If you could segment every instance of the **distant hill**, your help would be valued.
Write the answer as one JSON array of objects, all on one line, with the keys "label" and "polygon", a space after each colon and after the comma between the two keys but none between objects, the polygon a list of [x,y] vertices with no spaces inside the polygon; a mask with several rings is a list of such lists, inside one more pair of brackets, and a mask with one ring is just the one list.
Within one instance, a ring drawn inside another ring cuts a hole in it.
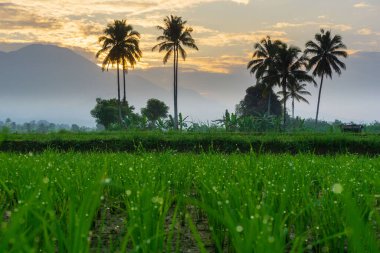
[{"label": "distant hill", "polygon": [[[55,122],[77,123],[85,125],[94,125],[94,121],[90,115],[90,111],[94,106],[96,97],[108,98],[117,96],[116,74],[112,71],[102,73],[101,69],[92,62],[68,49],[50,45],[31,45],[12,52],[6,53],[0,52],[0,119],[7,117],[20,120],[45,119]],[[138,108],[144,105],[148,99],[153,97],[163,100],[171,107],[172,103],[171,81],[165,89],[142,77],[133,73],[127,75],[127,100]],[[216,103],[203,97],[195,91],[183,88],[180,92],[180,108],[186,115],[197,116],[197,111],[190,105],[193,103],[203,108],[212,107]]]},{"label": "distant hill", "polygon": [[[341,76],[334,74],[333,80],[327,79],[324,83],[322,94],[320,118],[328,120],[340,119],[344,121],[353,121],[357,122],[364,121],[371,122],[375,120],[380,121],[379,103],[380,85],[380,52],[359,52],[344,60],[347,66],[347,70],[343,72]],[[180,74],[180,83],[182,87],[191,88],[210,98],[214,99],[224,104],[226,108],[233,110],[234,106],[242,99],[245,93],[245,89],[251,85],[255,84],[255,80],[247,71],[246,66],[242,65],[233,67],[231,73],[227,74],[202,72],[198,71],[186,71]],[[318,89],[310,85],[307,89],[313,94],[308,99],[311,104],[296,104],[296,115],[301,115],[302,117],[311,118],[315,117],[315,113],[318,93]],[[149,80],[157,80],[156,83],[161,86],[165,85],[165,78],[170,77],[170,70],[161,68],[138,71],[138,73]],[[318,77],[316,80],[319,86],[320,81]],[[290,108],[290,101],[287,106]]]},{"label": "distant hill", "polygon": [[[94,106],[96,97],[108,98],[117,96],[116,75],[113,71],[102,73],[101,69],[91,61],[68,49],[50,45],[30,45],[13,52],[6,53],[0,52],[0,120],[9,117],[17,121],[26,121],[44,119],[53,122],[94,126],[95,122],[90,115],[90,111]],[[335,75],[332,81],[328,79],[324,84],[321,105],[321,119],[331,120],[338,119],[345,121],[369,121],[380,120],[379,106],[380,82],[380,53],[372,52],[361,52],[350,56],[346,61],[348,69],[339,77]],[[194,120],[213,120],[221,117],[225,109],[234,110],[234,106],[242,99],[248,87],[255,84],[255,80],[243,66],[231,66],[231,73],[225,74],[204,72],[191,69],[182,69],[179,78],[179,110]],[[138,109],[146,103],[147,99],[154,97],[163,100],[172,108],[172,69],[169,65],[164,67],[130,71],[127,77],[127,100]],[[296,114],[305,117],[314,117],[317,99],[317,88],[310,86],[313,97],[309,98],[310,105],[304,104],[296,105]]]}]

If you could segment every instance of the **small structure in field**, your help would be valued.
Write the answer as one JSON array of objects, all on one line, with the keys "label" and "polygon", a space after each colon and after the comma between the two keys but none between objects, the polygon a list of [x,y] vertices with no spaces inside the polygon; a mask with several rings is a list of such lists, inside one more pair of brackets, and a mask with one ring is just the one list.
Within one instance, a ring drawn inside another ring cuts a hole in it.
[{"label": "small structure in field", "polygon": [[342,124],[341,127],[342,132],[360,133],[361,133],[364,128],[364,126],[363,125],[353,124]]}]

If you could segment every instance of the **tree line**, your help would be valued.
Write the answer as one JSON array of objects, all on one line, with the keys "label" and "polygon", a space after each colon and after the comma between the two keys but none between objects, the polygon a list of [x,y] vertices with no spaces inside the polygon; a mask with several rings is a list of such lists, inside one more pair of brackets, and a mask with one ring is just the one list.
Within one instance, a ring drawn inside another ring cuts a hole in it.
[{"label": "tree line", "polygon": [[[287,123],[287,101],[291,99],[292,109],[292,116],[294,120],[294,113],[295,101],[308,103],[306,96],[312,95],[306,89],[308,84],[312,84],[317,87],[316,77],[320,79],[317,107],[315,121],[316,125],[318,121],[323,82],[327,77],[332,78],[334,73],[341,74],[346,67],[341,58],[347,58],[346,46],[342,41],[342,37],[322,29],[315,35],[315,39],[307,42],[304,51],[295,46],[289,45],[279,40],[272,40],[269,36],[254,44],[254,51],[251,60],[247,63],[247,68],[256,80],[255,89],[249,88],[246,96],[256,93],[267,101],[267,109],[266,116],[271,116],[272,112],[278,113],[278,109],[272,111],[273,103],[277,109],[279,104],[282,111],[282,123],[284,130]],[[142,52],[139,45],[141,35],[125,20],[116,20],[112,23],[108,24],[99,40],[102,48],[96,53],[96,58],[103,57],[102,70],[108,70],[110,66],[116,66],[118,96],[117,101],[108,101],[117,105],[118,111],[118,121],[120,125],[125,125],[125,117],[129,109],[126,99],[126,93],[125,80],[128,69],[133,68],[142,57]],[[178,97],[178,73],[179,57],[186,61],[187,55],[185,48],[199,50],[191,34],[193,30],[182,17],[172,15],[165,18],[162,25],[156,27],[162,33],[157,38],[158,44],[153,47],[152,51],[164,52],[163,63],[167,63],[172,56],[173,60],[173,96],[174,104],[173,129],[179,130]],[[250,111],[253,107],[243,101],[238,106],[238,111]],[[123,98],[121,102],[120,81],[120,68],[122,68],[123,84]],[[282,90],[275,95],[274,87],[278,87]],[[282,98],[277,104],[277,95]],[[250,97],[255,99],[255,95]]]}]

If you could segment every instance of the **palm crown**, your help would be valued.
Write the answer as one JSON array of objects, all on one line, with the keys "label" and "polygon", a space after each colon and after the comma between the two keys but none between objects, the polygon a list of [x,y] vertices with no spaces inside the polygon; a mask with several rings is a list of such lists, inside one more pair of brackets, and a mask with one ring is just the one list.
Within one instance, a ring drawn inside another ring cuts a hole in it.
[{"label": "palm crown", "polygon": [[268,96],[268,107],[267,114],[270,115],[271,111],[272,89],[274,85],[279,85],[279,81],[274,79],[268,79],[264,80],[262,79],[266,71],[270,71],[270,69],[274,68],[274,65],[279,48],[284,44],[280,40],[272,41],[268,35],[267,37],[263,39],[258,43],[254,44],[254,52],[252,56],[252,60],[248,63],[247,67],[252,75],[255,75],[258,82],[260,82],[263,87],[265,87],[264,91]]},{"label": "palm crown", "polygon": [[108,69],[110,64],[121,63],[129,63],[133,67],[141,57],[142,53],[139,47],[140,34],[134,30],[132,26],[126,24],[126,20],[115,20],[113,24],[108,24],[107,28],[104,31],[104,35],[99,38],[99,43],[102,43],[102,48],[97,52],[96,57],[98,58],[101,54],[106,54],[103,60],[102,65],[103,70]]},{"label": "palm crown", "polygon": [[281,83],[282,89],[282,94],[285,95],[283,102],[284,102],[283,122],[285,128],[286,114],[286,101],[287,87],[291,86],[292,84],[304,82],[312,82],[315,84],[313,77],[308,74],[306,70],[308,59],[304,56],[300,56],[301,50],[297,47],[291,46],[289,47],[285,44],[280,45],[277,54],[275,58],[273,68],[266,69],[263,79],[264,81],[272,83],[276,82]]},{"label": "palm crown", "polygon": [[332,78],[333,70],[340,75],[342,71],[340,69],[346,69],[346,65],[337,58],[342,57],[346,58],[348,55],[346,51],[345,52],[346,46],[343,44],[341,35],[335,35],[333,38],[330,31],[325,31],[321,28],[321,33],[316,33],[315,38],[316,42],[310,41],[306,43],[306,47],[305,54],[311,56],[309,63],[309,67],[311,70],[314,66],[313,75],[321,77],[324,75]]},{"label": "palm crown", "polygon": [[174,54],[174,62],[173,66],[174,82],[174,121],[175,129],[178,129],[178,107],[177,103],[178,91],[178,62],[179,54],[181,54],[182,59],[185,60],[187,56],[187,54],[184,47],[188,47],[193,49],[198,50],[194,40],[191,35],[193,28],[185,26],[187,22],[183,21],[181,17],[171,15],[170,18],[168,15],[164,20],[164,26],[157,26],[158,30],[162,31],[162,35],[157,37],[157,39],[160,43],[153,47],[152,51],[158,49],[159,52],[165,51],[166,53],[163,59],[163,63],[166,64],[171,55]]},{"label": "palm crown", "polygon": [[266,38],[261,40],[260,43],[256,43],[254,46],[255,51],[254,52],[252,56],[252,60],[248,63],[247,67],[250,71],[251,75],[256,73],[256,78],[259,79],[263,76],[266,70],[274,65],[275,58],[278,52],[278,48],[283,44],[281,41],[277,40],[273,42],[269,36]]},{"label": "palm crown", "polygon": [[103,36],[99,37],[99,43],[101,43],[101,49],[97,52],[96,57],[97,58],[104,54],[105,56],[102,62],[102,70],[108,69],[110,64],[112,65],[117,64],[117,80],[118,90],[119,112],[119,120],[122,124],[122,117],[120,101],[120,91],[119,68],[120,63],[122,64],[123,72],[123,80],[124,94],[123,101],[125,104],[126,100],[125,75],[128,62],[131,67],[132,67],[141,59],[142,53],[139,47],[140,34],[136,31],[135,31],[131,25],[127,25],[126,20],[116,20],[112,23],[107,25]]},{"label": "palm crown", "polygon": [[306,43],[305,55],[310,55],[311,57],[308,68],[313,70],[313,75],[321,77],[321,82],[319,90],[317,109],[315,121],[316,125],[318,122],[319,110],[321,94],[323,84],[324,76],[332,78],[333,70],[339,75],[342,73],[342,69],[346,69],[346,65],[337,57],[347,58],[348,54],[345,50],[346,48],[342,41],[342,37],[339,35],[332,36],[330,31],[326,31],[321,28],[321,33],[316,33],[315,38],[316,42],[310,41]]},{"label": "palm crown", "polygon": [[169,16],[164,19],[164,26],[157,26],[157,29],[162,31],[163,35],[157,37],[157,41],[162,41],[151,49],[154,51],[158,48],[159,52],[165,51],[167,52],[164,57],[162,61],[166,64],[171,55],[177,49],[181,55],[182,59],[185,60],[187,56],[185,49],[184,51],[184,46],[197,50],[199,50],[195,43],[194,39],[192,38],[191,33],[194,30],[190,27],[185,27],[187,22],[183,21],[181,17],[171,15],[169,18]]}]

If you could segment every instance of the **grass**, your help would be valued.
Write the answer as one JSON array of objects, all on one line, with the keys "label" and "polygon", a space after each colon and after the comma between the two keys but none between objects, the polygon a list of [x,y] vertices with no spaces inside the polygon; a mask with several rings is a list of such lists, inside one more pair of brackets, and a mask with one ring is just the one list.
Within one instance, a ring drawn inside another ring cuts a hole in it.
[{"label": "grass", "polygon": [[380,154],[380,135],[372,134],[316,134],[318,133],[270,134],[226,133],[195,133],[155,132],[135,132],[108,132],[74,133],[24,134],[0,134],[0,151],[13,152],[39,152],[50,149],[61,151],[105,151],[109,152],[130,151],[161,151],[174,150],[182,152],[204,152],[213,151],[226,153],[255,151],[255,152],[278,153],[306,153],[327,154],[348,153],[368,155],[376,155]]},{"label": "grass", "polygon": [[59,153],[50,151],[38,154],[20,154],[0,153],[0,214],[2,218],[0,232],[0,252],[182,252],[187,249],[193,249],[199,252],[380,252],[380,158],[353,155],[317,156],[310,154],[287,155],[231,154],[206,153],[197,154],[168,152],[162,153]]}]

